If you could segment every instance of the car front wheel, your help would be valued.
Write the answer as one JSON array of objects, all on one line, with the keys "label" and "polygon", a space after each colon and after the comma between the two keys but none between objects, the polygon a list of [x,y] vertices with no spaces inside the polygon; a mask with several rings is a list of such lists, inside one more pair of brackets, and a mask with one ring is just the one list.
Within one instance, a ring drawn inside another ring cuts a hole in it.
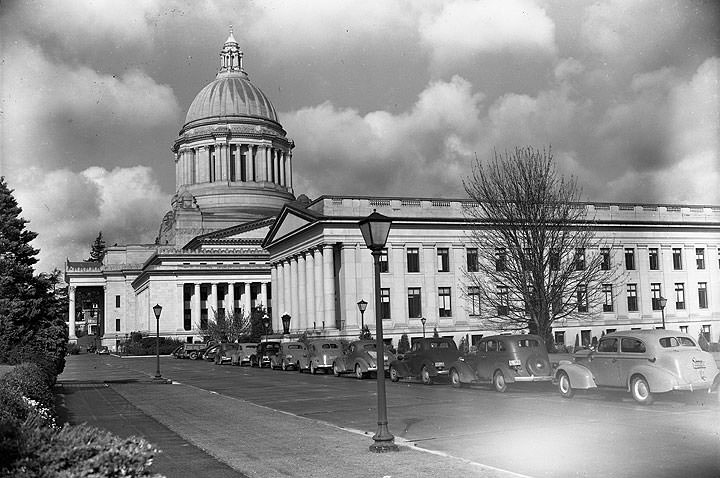
[{"label": "car front wheel", "polygon": [[391,381],[394,382],[398,382],[400,377],[399,376],[397,369],[393,366],[391,366],[389,372]]},{"label": "car front wheel", "polygon": [[450,375],[450,379],[451,385],[455,388],[460,388],[464,385],[462,384],[459,373],[455,368],[451,369],[449,375]]},{"label": "car front wheel", "polygon": [[654,399],[647,381],[643,376],[637,375],[632,378],[631,385],[631,393],[634,400],[640,404],[645,405],[649,405],[653,403]]},{"label": "car front wheel", "polygon": [[283,360],[281,367],[281,368],[283,371],[287,371],[287,366],[285,362]]},{"label": "car front wheel", "polygon": [[312,363],[311,361],[309,369],[311,374],[314,375],[317,373],[317,370],[313,361]]},{"label": "car front wheel", "polygon": [[507,390],[507,385],[505,381],[504,376],[501,371],[496,371],[493,377],[493,385],[496,391],[502,393]]},{"label": "car front wheel", "polygon": [[340,369],[336,363],[333,363],[333,374],[337,377],[338,377],[342,374],[341,373]]},{"label": "car front wheel", "polygon": [[188,355],[191,360],[196,360],[198,357],[198,353],[196,352],[192,352]]},{"label": "car front wheel", "polygon": [[421,370],[421,379],[423,384],[427,385],[431,385],[433,382],[432,383],[432,378],[428,369],[426,366],[423,366]]},{"label": "car front wheel", "polygon": [[571,385],[570,380],[566,372],[561,372],[558,377],[558,388],[560,393],[563,398],[572,398],[574,395],[574,391]]},{"label": "car front wheel", "polygon": [[356,364],[355,367],[354,372],[355,370],[355,377],[360,380],[364,379],[365,375],[362,370],[361,366],[358,364]]}]

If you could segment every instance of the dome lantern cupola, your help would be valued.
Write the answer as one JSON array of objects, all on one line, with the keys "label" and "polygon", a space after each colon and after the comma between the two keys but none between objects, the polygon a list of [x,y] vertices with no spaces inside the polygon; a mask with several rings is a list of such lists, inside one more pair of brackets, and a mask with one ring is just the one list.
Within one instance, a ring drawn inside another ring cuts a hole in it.
[{"label": "dome lantern cupola", "polygon": [[240,50],[239,45],[235,39],[233,33],[232,25],[230,25],[230,30],[229,35],[219,55],[221,60],[220,68],[218,72],[218,78],[222,73],[231,72],[239,72],[246,75],[243,69],[242,58],[243,60],[243,52]]}]

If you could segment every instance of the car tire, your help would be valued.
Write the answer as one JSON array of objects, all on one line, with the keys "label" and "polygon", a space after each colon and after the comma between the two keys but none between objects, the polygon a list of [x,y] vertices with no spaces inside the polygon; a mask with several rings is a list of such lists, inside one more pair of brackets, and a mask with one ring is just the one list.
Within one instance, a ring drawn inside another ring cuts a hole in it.
[{"label": "car tire", "polygon": [[198,357],[198,353],[194,351],[193,352],[189,352],[191,353],[187,356],[192,360],[196,360]]},{"label": "car tire", "polygon": [[284,371],[287,371],[287,366],[285,362],[283,361],[281,365],[281,369]]},{"label": "car tire", "polygon": [[393,382],[398,382],[400,378],[399,374],[397,370],[394,366],[391,366],[389,370],[390,380]]},{"label": "car tire", "polygon": [[493,386],[496,391],[500,393],[504,393],[507,389],[507,384],[505,381],[504,374],[499,370],[494,373],[493,378]]},{"label": "car tire", "polygon": [[453,388],[460,388],[464,385],[461,380],[459,372],[454,368],[452,368],[449,373],[450,381],[451,384]]},{"label": "car tire", "polygon": [[317,373],[317,370],[313,362],[311,362],[309,368],[311,374],[314,375]]},{"label": "car tire", "polygon": [[635,375],[631,380],[631,385],[630,385],[632,397],[636,402],[642,405],[648,405],[652,404],[654,400],[654,396],[650,391],[649,385],[646,379],[641,375]]},{"label": "car tire", "polygon": [[561,371],[558,376],[558,389],[560,393],[563,398],[569,399],[573,397],[575,392],[571,384],[569,377],[565,371]]},{"label": "car tire", "polygon": [[362,370],[361,366],[358,364],[356,364],[354,370],[355,375],[356,379],[357,379],[361,380],[365,378],[365,374]]},{"label": "car tire", "polygon": [[423,366],[421,370],[421,380],[423,384],[428,385],[432,385],[433,381],[427,366]]},{"label": "car tire", "polygon": [[334,376],[339,377],[341,374],[341,372],[339,368],[336,363],[333,363],[333,372]]}]

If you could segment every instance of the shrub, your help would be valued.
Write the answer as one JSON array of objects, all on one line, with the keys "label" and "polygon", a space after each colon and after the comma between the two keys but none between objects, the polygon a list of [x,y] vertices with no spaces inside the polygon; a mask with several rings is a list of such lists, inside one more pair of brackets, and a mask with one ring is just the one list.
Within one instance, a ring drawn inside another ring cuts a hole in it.
[{"label": "shrub", "polygon": [[407,352],[410,348],[410,343],[407,334],[402,334],[402,335],[399,341],[398,348],[397,347],[398,354],[403,354]]},{"label": "shrub", "polygon": [[67,349],[67,353],[70,355],[75,355],[79,354],[80,350],[80,347],[75,343],[69,343]]},{"label": "shrub", "polygon": [[34,363],[23,363],[15,367],[0,379],[0,388],[19,397],[24,397],[38,402],[41,406],[54,412],[54,397],[50,388],[54,381],[54,377],[49,376],[41,367]]},{"label": "shrub", "polygon": [[[123,344],[123,353],[129,355],[154,355],[156,352],[156,342],[157,338],[148,336],[138,341],[136,340],[132,340]],[[165,337],[160,337],[160,354],[166,355],[171,353],[176,348],[184,343],[182,340],[172,339]]]},{"label": "shrub", "polygon": [[46,478],[54,477],[63,478],[96,476],[109,477],[158,477],[147,470],[154,456],[158,451],[144,439],[135,437],[123,439],[102,430],[84,424],[76,426],[66,425],[61,428],[38,426],[26,426],[23,431],[23,439],[26,446],[22,451],[23,455],[12,464],[14,476],[21,478]]}]

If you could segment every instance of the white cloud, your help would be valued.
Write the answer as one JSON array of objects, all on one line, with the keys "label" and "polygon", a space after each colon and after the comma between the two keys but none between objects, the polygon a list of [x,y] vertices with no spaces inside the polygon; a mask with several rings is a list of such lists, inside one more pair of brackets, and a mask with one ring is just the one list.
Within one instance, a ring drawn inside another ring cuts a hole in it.
[{"label": "white cloud", "polygon": [[543,9],[531,1],[521,0],[510,0],[499,2],[490,0],[484,1],[459,0],[445,4],[438,15],[425,14],[420,27],[422,39],[433,50],[433,58],[436,64],[443,65],[450,63],[472,61],[477,53],[509,53],[542,52],[555,55],[556,49],[554,36],[555,28],[554,23]]},{"label": "white cloud", "polygon": [[148,167],[139,166],[131,168],[116,168],[111,171],[95,167],[76,174],[64,168],[48,172],[33,167],[9,182],[10,188],[15,190],[14,195],[23,209],[22,216],[29,220],[28,228],[39,234],[32,244],[40,249],[38,270],[43,271],[62,266],[66,258],[73,260],[85,260],[89,252],[89,246],[100,230],[108,243],[145,243],[154,241],[163,214],[169,207],[169,198],[161,190]]}]

